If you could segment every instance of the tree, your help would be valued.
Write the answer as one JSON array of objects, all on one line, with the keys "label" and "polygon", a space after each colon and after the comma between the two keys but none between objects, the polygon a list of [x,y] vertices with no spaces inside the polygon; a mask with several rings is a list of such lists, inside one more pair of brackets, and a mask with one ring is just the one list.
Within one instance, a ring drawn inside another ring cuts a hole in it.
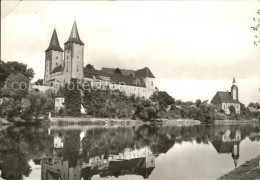
[{"label": "tree", "polygon": [[34,77],[35,74],[32,68],[27,68],[27,65],[16,61],[10,61],[6,63],[2,61],[1,60],[0,69],[1,74],[0,76],[0,80],[1,82],[5,82],[6,78],[12,74],[19,74],[19,73],[24,75],[25,76],[30,80]]},{"label": "tree", "polygon": [[199,108],[201,104],[201,100],[199,99],[197,99],[196,102],[196,107],[198,107]]},{"label": "tree", "polygon": [[158,103],[156,104],[157,103],[152,103],[151,100],[147,99],[142,99],[137,103],[136,107],[135,116],[136,116],[141,119],[144,120],[153,120],[155,119],[159,109],[159,105]]},{"label": "tree", "polygon": [[81,97],[80,88],[79,90],[77,84],[77,79],[71,79],[71,82],[66,84],[64,89],[65,107],[66,111],[68,115],[77,116],[79,116],[81,113]]},{"label": "tree", "polygon": [[250,102],[248,106],[249,107],[253,107],[257,109],[260,108],[260,107],[259,103],[256,103]]},{"label": "tree", "polygon": [[160,109],[161,110],[166,110],[169,104],[170,105],[175,104],[175,99],[169,95],[166,91],[156,91],[150,98],[152,101],[157,102],[159,103]]},{"label": "tree", "polygon": [[34,83],[37,85],[43,85],[43,79],[39,79]]},{"label": "tree", "polygon": [[254,45],[257,46],[260,42],[260,27],[259,29],[260,25],[260,9],[258,9],[257,12],[257,16],[255,17],[253,17],[253,21],[255,24],[251,27],[255,32],[254,38],[255,36]]},{"label": "tree", "polygon": [[6,80],[6,85],[3,91],[4,94],[13,98],[16,100],[22,101],[20,100],[28,94],[29,86],[29,79],[27,77],[20,73],[17,74],[11,74]]},{"label": "tree", "polygon": [[234,106],[233,105],[229,106],[230,115],[231,114],[236,114],[236,110]]},{"label": "tree", "polygon": [[53,108],[54,110],[54,102],[52,98],[41,92],[32,91],[23,101],[22,104],[22,111],[21,118],[24,119],[29,119],[33,116],[35,118],[37,118],[40,114],[45,115],[46,115],[46,112],[51,111]]}]

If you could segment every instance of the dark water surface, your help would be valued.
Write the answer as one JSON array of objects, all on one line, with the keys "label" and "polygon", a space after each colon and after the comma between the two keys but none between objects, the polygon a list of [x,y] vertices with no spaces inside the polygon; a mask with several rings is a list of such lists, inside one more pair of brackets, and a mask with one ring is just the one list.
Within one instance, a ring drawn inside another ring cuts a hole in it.
[{"label": "dark water surface", "polygon": [[92,126],[78,127],[44,127],[38,126],[1,128],[0,133],[0,179],[51,180],[73,180],[116,179],[136,180],[149,179],[157,180],[208,179],[215,179],[232,170],[246,161],[256,157],[260,154],[260,124],[253,125],[216,125],[208,126],[204,125],[188,126],[147,126],[149,125],[134,127],[96,127]]}]

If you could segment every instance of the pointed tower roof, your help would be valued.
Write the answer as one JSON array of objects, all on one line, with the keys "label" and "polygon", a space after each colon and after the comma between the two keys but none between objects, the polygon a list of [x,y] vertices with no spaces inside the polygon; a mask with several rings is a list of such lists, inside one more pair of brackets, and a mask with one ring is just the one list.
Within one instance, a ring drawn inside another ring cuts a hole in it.
[{"label": "pointed tower roof", "polygon": [[236,83],[235,78],[234,76],[233,79],[233,83]]},{"label": "pointed tower roof", "polygon": [[59,51],[63,52],[63,51],[59,44],[59,41],[57,35],[55,27],[54,29],[51,40],[49,46],[46,50],[46,51],[53,50]]},{"label": "pointed tower roof", "polygon": [[84,44],[80,39],[76,23],[76,21],[74,21],[70,36],[68,40],[65,44],[69,43],[70,42],[74,42],[79,44],[84,45]]}]

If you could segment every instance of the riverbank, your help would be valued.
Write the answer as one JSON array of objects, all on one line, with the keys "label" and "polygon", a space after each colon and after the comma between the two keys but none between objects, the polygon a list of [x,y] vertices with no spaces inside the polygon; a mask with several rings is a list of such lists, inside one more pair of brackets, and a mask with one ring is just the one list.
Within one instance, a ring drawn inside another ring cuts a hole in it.
[{"label": "riverbank", "polygon": [[215,120],[214,124],[247,124],[256,123],[260,123],[260,121],[256,120]]},{"label": "riverbank", "polygon": [[54,118],[50,118],[50,124],[53,125],[134,125],[134,126],[138,125],[149,124],[168,125],[194,125],[201,124],[201,122],[197,120],[183,119],[179,119],[173,120],[163,119],[151,121],[132,120],[130,119],[118,119],[98,118],[93,118],[75,117],[52,117]]},{"label": "riverbank", "polygon": [[51,125],[139,125],[144,124],[144,122],[139,120],[123,119],[117,119],[99,118],[95,118],[77,117],[52,117],[54,118],[50,118],[50,121]]},{"label": "riverbank", "polygon": [[259,180],[260,178],[260,156],[258,156],[258,157],[248,161],[240,166],[234,170],[226,174],[219,178],[217,179],[220,180],[238,180],[242,179],[253,180]]}]

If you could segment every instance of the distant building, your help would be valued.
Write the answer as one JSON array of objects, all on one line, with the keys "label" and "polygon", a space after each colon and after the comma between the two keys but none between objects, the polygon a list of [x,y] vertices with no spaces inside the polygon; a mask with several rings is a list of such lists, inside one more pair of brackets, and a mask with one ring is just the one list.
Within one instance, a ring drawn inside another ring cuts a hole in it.
[{"label": "distant building", "polygon": [[64,108],[65,98],[63,97],[56,97],[55,100],[55,110],[58,111],[63,108]]},{"label": "distant building", "polygon": [[247,106],[248,112],[254,114],[252,113],[257,113],[258,111],[259,110],[254,107],[248,107]]},{"label": "distant building", "polygon": [[77,27],[76,22],[74,22],[68,41],[65,42],[64,47],[64,51],[60,46],[57,34],[55,29],[54,29],[49,46],[45,52],[45,65],[44,82],[44,86],[48,87],[49,85],[62,84],[70,82],[71,78],[77,79],[81,82],[91,82],[91,86],[96,88],[103,89],[107,89],[123,91],[128,95],[134,95],[143,97],[148,98],[155,92],[155,87],[154,82],[155,78],[154,76],[148,67],[142,69],[136,70],[130,70],[115,68],[103,68],[100,70],[93,69],[95,67],[89,64],[84,69],[84,44],[80,39]]},{"label": "distant building", "polygon": [[224,110],[225,114],[230,114],[229,106],[234,106],[235,110],[237,114],[240,114],[240,104],[238,96],[238,88],[236,84],[235,77],[233,80],[233,83],[231,87],[231,91],[229,92],[222,91],[218,91],[211,101],[212,104],[216,106],[218,111]]}]

